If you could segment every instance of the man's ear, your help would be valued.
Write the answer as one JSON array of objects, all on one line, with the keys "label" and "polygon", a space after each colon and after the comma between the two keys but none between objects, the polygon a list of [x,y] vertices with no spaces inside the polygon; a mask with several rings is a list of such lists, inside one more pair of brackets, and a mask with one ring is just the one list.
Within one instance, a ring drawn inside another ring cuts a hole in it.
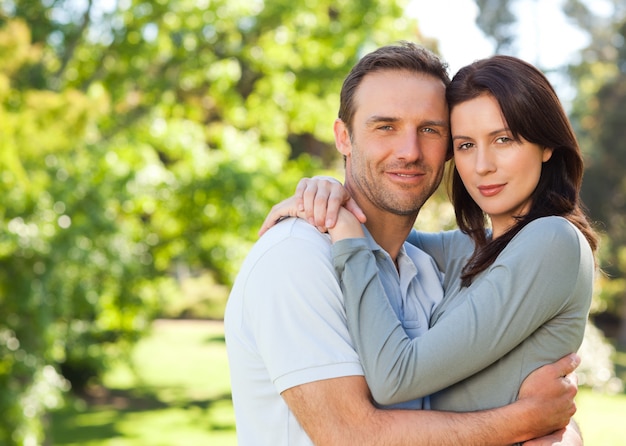
[{"label": "man's ear", "polygon": [[342,120],[338,118],[334,123],[334,132],[336,147],[337,149],[344,157],[350,155],[352,147],[350,136],[347,128],[345,124]]}]

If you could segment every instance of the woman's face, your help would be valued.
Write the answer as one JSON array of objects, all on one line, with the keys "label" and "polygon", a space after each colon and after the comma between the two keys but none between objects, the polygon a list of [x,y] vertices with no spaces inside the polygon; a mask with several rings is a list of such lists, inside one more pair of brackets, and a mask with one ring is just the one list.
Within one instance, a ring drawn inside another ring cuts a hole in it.
[{"label": "woman's face", "polygon": [[523,139],[515,141],[503,117],[499,104],[493,96],[486,94],[457,105],[451,110],[451,126],[455,165],[462,180],[470,195],[479,206],[491,219],[494,238],[500,235],[515,223],[514,217],[522,215],[528,211],[531,201],[530,196],[538,184],[543,162],[549,160],[552,154],[552,148],[544,148]]}]

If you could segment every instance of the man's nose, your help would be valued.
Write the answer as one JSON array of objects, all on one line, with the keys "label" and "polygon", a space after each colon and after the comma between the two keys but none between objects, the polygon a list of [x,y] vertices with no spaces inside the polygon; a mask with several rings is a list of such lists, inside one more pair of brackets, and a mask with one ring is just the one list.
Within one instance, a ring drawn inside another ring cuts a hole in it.
[{"label": "man's nose", "polygon": [[408,132],[402,139],[399,145],[398,152],[398,158],[407,160],[412,161],[418,160],[422,155],[422,149],[417,132]]}]

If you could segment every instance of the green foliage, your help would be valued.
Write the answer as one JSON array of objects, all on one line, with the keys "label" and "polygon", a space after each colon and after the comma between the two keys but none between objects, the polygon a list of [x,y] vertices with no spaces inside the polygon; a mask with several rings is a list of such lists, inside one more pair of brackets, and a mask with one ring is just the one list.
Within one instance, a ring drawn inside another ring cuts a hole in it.
[{"label": "green foliage", "polygon": [[0,213],[0,304],[3,310],[0,333],[0,444],[39,444],[44,437],[41,419],[71,384],[77,393],[88,387],[113,360],[124,357],[162,307],[188,283],[211,276],[216,293],[229,286],[269,207],[290,193],[299,178],[332,166],[337,160],[332,144],[332,121],[337,112],[339,87],[347,70],[362,53],[378,45],[417,37],[412,21],[402,18],[403,4],[394,0],[291,1],[203,0],[94,2],[14,0],[0,3],[0,189],[4,200]]},{"label": "green foliage", "polygon": [[[0,191],[4,196],[1,221],[4,229],[0,237],[0,301],[4,316],[0,326],[0,380],[3,389],[0,410],[7,415],[0,426],[0,443],[5,444],[31,443],[42,436],[40,418],[45,411],[58,400],[58,392],[68,388],[68,378],[78,390],[100,372],[107,357],[118,355],[137,337],[154,312],[141,297],[141,288],[151,286],[143,280],[146,270],[137,247],[143,236],[137,216],[117,212],[127,175],[117,175],[103,156],[102,147],[91,142],[91,134],[105,109],[101,98],[69,88],[63,91],[10,88],[9,75],[24,68],[17,64],[6,66],[0,77],[8,86],[0,97],[0,111],[3,135],[0,161],[2,165]],[[25,56],[17,59],[26,64],[33,60],[26,55],[40,53],[31,43],[27,25],[15,20],[0,30],[0,41],[19,49]]]},{"label": "green foliage", "polygon": [[590,212],[603,234],[601,264],[604,274],[600,282],[596,312],[606,312],[611,319],[618,321],[617,326],[610,331],[610,335],[622,346],[626,346],[626,282],[622,279],[626,274],[626,252],[623,247],[626,243],[626,186],[624,180],[624,168],[626,160],[626,115],[624,105],[626,101],[626,47],[622,44],[626,38],[626,9],[618,2],[613,3],[614,13],[606,17],[597,17],[579,0],[568,0],[568,12],[577,22],[586,27],[591,37],[590,45],[584,50],[582,63],[575,67],[571,67],[570,72],[579,93],[574,102],[572,117],[585,152],[587,164],[583,186],[582,197]]}]

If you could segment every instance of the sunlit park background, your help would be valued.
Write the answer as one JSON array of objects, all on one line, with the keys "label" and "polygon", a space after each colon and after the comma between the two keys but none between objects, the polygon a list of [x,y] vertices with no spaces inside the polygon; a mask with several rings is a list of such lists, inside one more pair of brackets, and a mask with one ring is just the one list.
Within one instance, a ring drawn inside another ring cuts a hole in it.
[{"label": "sunlit park background", "polygon": [[[236,439],[221,318],[228,293],[241,261],[257,237],[257,230],[270,206],[292,192],[298,177],[323,173],[342,178],[341,162],[335,152],[331,134],[342,79],[358,57],[375,47],[402,39],[416,41],[447,57],[437,38],[424,32],[431,2],[419,0],[0,0],[0,326],[0,445],[235,445]],[[567,61],[527,57],[557,80],[587,160],[583,198],[602,235],[601,266],[580,369],[579,421],[588,445],[626,445],[626,397],[623,388],[626,366],[626,9],[623,0],[554,0],[556,14],[586,38]],[[559,28],[519,27],[521,17],[545,21],[545,14],[523,15],[526,6],[537,12],[537,0],[458,0],[476,11],[451,27],[465,56],[473,53],[469,32],[480,32],[492,52],[520,55],[524,36],[534,35],[536,49],[558,42],[566,52],[571,38]],[[453,227],[453,217],[442,190],[420,216],[420,227],[434,230]],[[455,15],[455,2],[448,1],[447,15]]]}]

